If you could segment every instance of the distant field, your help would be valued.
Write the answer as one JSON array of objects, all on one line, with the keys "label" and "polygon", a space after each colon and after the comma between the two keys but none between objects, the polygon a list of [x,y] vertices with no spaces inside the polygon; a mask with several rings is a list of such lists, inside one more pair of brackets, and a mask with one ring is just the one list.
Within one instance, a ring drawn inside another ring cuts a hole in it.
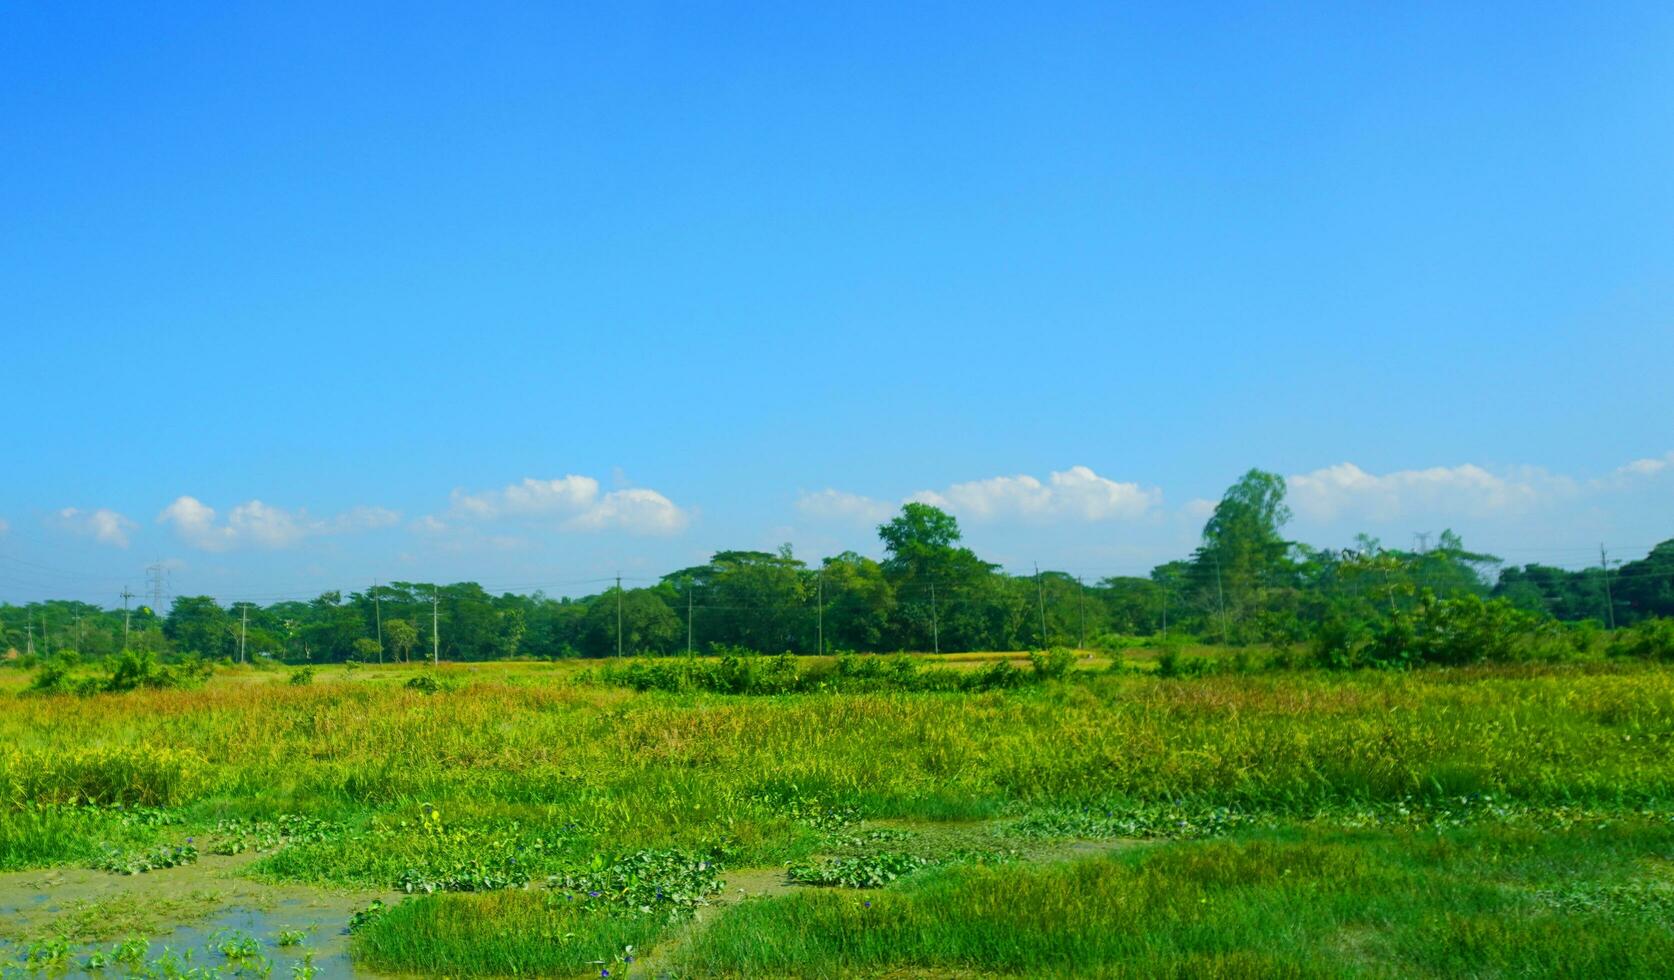
[{"label": "distant field", "polygon": [[639,691],[609,683],[598,661],[319,668],[302,684],[291,668],[221,669],[203,687],[87,697],[22,695],[26,674],[0,669],[0,962],[47,967],[103,956],[117,968],[159,972],[165,937],[198,943],[196,964],[419,974],[720,975],[1039,975],[1180,976],[1651,975],[1674,958],[1674,670],[1624,662],[1334,674],[1299,670],[1163,679],[1151,663],[1112,673],[1105,657],[1078,658],[1062,680],[1029,681],[1026,653],[943,655],[940,664],[970,671],[1012,661],[1026,682],[998,691],[875,689],[761,696]]}]

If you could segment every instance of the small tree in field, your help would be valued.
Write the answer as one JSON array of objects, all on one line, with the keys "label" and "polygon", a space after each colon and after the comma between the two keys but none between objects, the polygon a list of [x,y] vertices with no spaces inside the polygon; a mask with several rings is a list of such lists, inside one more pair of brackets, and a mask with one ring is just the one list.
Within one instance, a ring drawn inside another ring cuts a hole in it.
[{"label": "small tree in field", "polygon": [[386,639],[399,659],[404,662],[408,660],[411,649],[416,645],[418,638],[418,631],[410,622],[398,619],[385,622],[383,629]]},{"label": "small tree in field", "polygon": [[375,657],[380,664],[382,660],[382,646],[375,640],[370,638],[362,637],[354,641],[353,646],[357,659],[363,662],[368,662]]}]

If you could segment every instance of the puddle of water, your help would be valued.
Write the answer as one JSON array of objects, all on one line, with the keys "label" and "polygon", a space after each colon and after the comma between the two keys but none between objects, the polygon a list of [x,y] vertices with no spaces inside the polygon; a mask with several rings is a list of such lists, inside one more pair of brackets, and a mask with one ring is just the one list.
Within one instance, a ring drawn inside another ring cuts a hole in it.
[{"label": "puddle of water", "polygon": [[[80,931],[107,937],[97,942],[75,942],[39,975],[110,978],[141,972],[166,954],[179,970],[197,969],[218,976],[258,976],[289,977],[310,955],[315,978],[368,975],[351,967],[347,925],[352,913],[382,894],[338,892],[304,886],[263,883],[237,876],[247,860],[222,859],[130,877],[74,868],[0,875],[0,977],[22,976],[21,966],[31,944]],[[132,935],[148,941],[145,965],[110,963],[114,947]],[[217,948],[226,941],[253,939],[257,956],[232,961]],[[101,971],[91,973],[82,966],[93,953],[103,954],[108,965]],[[302,932],[301,944],[279,946],[280,932]],[[125,916],[135,916],[135,907],[155,913],[134,918],[136,929],[127,928]],[[118,921],[96,918],[115,914]]]},{"label": "puddle of water", "polygon": [[[285,900],[268,909],[242,908],[224,910],[203,921],[176,927],[149,938],[146,966],[172,952],[172,961],[182,968],[214,968],[223,976],[262,976],[264,964],[271,967],[271,977],[287,977],[310,957],[317,978],[346,977],[356,975],[350,959],[346,919],[340,909],[323,907],[300,900]],[[103,953],[108,959],[117,942],[71,944],[68,956],[62,961],[69,969],[47,968],[42,975],[70,977],[119,977],[128,974],[130,966],[113,963],[99,971],[88,971],[82,965],[92,953]],[[247,938],[255,939],[257,955],[242,960],[230,959],[218,949],[224,941]],[[0,964],[21,963],[29,944],[0,939]],[[301,944],[281,947],[277,941],[282,930],[304,932]],[[132,972],[142,972],[146,965],[135,964]]]}]

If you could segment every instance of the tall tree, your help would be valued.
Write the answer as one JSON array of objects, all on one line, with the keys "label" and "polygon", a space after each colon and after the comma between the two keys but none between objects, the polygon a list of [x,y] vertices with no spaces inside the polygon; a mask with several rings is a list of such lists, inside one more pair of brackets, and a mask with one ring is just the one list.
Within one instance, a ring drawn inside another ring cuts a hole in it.
[{"label": "tall tree", "polygon": [[1194,575],[1202,603],[1223,630],[1261,609],[1267,590],[1290,585],[1293,569],[1287,559],[1291,546],[1281,532],[1293,515],[1285,502],[1287,488],[1283,476],[1252,468],[1226,491],[1203,529],[1202,543],[1194,555]]}]

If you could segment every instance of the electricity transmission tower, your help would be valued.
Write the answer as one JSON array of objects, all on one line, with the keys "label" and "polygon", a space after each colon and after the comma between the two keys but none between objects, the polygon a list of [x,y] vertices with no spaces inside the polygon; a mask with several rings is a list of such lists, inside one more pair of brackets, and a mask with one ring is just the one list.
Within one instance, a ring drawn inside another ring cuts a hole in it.
[{"label": "electricity transmission tower", "polygon": [[168,570],[160,561],[147,567],[146,572],[148,590],[151,597],[151,607],[154,615],[163,616],[163,602],[167,586]]}]

